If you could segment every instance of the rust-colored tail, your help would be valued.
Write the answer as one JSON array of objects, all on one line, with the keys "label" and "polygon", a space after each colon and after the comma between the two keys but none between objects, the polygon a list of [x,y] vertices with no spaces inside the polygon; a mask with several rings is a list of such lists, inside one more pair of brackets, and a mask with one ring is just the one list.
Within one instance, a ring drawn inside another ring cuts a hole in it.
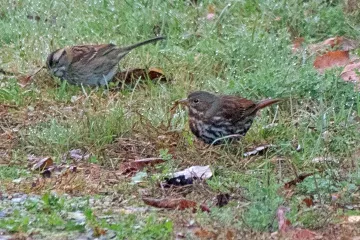
[{"label": "rust-colored tail", "polygon": [[282,100],[280,99],[266,99],[264,100],[263,100],[257,103],[256,106],[256,110],[259,110],[266,107],[276,103]]}]

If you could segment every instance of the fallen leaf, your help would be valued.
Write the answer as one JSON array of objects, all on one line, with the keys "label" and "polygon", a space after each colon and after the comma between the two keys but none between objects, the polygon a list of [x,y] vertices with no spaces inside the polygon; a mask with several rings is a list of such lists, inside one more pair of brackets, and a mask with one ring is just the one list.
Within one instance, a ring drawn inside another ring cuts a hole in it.
[{"label": "fallen leaf", "polygon": [[210,212],[210,208],[205,204],[200,204],[200,207],[201,211],[206,212],[210,213],[208,212]]},{"label": "fallen leaf", "polygon": [[308,46],[309,52],[314,53],[323,53],[329,51],[335,50],[348,51],[358,48],[359,44],[359,41],[346,38],[342,36],[337,36],[325,40],[322,42],[314,44],[312,44]]},{"label": "fallen leaf", "polygon": [[291,239],[294,240],[309,240],[318,239],[316,233],[313,232],[307,229],[302,229],[298,228],[294,230],[293,231]]},{"label": "fallen leaf", "polygon": [[317,57],[316,58],[313,64],[313,65],[318,71],[318,72],[322,73],[327,69],[333,68],[334,67],[345,66],[349,61],[349,51],[331,51]]},{"label": "fallen leaf", "polygon": [[303,202],[307,205],[305,206],[310,207],[314,205],[313,200],[310,198],[306,198],[304,200],[303,198]]},{"label": "fallen leaf", "polygon": [[66,155],[65,158],[69,157],[74,160],[77,161],[85,160],[85,161],[89,159],[90,155],[89,153],[83,152],[83,150],[81,149],[72,149],[74,150],[70,150]]},{"label": "fallen leaf", "polygon": [[31,81],[32,77],[33,76],[29,75],[27,76],[20,76],[18,79],[18,84],[23,88],[27,86]]},{"label": "fallen leaf", "polygon": [[143,169],[147,166],[152,166],[165,162],[165,160],[161,158],[147,158],[145,159],[141,159],[130,162],[126,162],[121,164],[120,167],[121,174],[125,174],[132,175],[137,172],[142,170]]},{"label": "fallen leaf", "polygon": [[157,199],[147,198],[143,198],[144,203],[151,206],[159,208],[173,209],[184,210],[190,208],[196,209],[197,205],[197,203],[193,201],[182,198],[178,199]]},{"label": "fallen leaf", "polygon": [[290,211],[290,208],[284,206],[280,206],[277,210],[276,215],[277,215],[278,225],[279,232],[282,233],[287,232],[291,227],[291,223],[285,216],[286,213]]},{"label": "fallen leaf", "polygon": [[162,69],[154,67],[150,68],[149,67],[148,74],[149,78],[152,80],[159,79],[165,81],[166,81],[165,76],[165,75]]},{"label": "fallen leaf", "polygon": [[43,66],[41,67],[36,70],[31,74],[26,76],[20,76],[18,79],[18,84],[22,87],[24,88],[25,87],[29,84],[31,83],[31,81],[36,74],[40,72],[44,67],[45,69],[45,66]]},{"label": "fallen leaf", "polygon": [[197,228],[193,230],[194,234],[194,235],[201,239],[215,239],[217,238],[217,234],[215,232],[207,230],[203,228]]},{"label": "fallen leaf", "polygon": [[53,165],[53,161],[51,157],[47,157],[41,158],[33,156],[35,155],[32,155],[28,156],[28,158],[29,162],[30,160],[31,170],[36,171],[42,171]]},{"label": "fallen leaf", "polygon": [[192,184],[194,179],[198,179],[203,180],[208,179],[212,176],[212,172],[209,165],[205,166],[193,166],[184,170],[174,173],[170,175],[170,178],[166,178],[166,180],[167,184],[179,186],[187,185],[188,184]]},{"label": "fallen leaf", "polygon": [[345,67],[340,75],[343,80],[353,82],[360,83],[360,62],[359,60],[355,60],[357,61],[354,61],[345,66]]},{"label": "fallen leaf", "polygon": [[235,239],[235,233],[233,231],[229,230],[226,232],[226,240],[231,240]]},{"label": "fallen leaf", "polygon": [[167,81],[167,80],[164,73],[161,69],[157,68],[142,69],[138,68],[133,68],[135,69],[130,69],[123,71],[119,72],[115,75],[114,79],[116,79],[116,82],[120,82],[122,84],[133,84],[140,79],[143,80],[148,78],[151,80],[155,80],[157,79],[163,81]]}]

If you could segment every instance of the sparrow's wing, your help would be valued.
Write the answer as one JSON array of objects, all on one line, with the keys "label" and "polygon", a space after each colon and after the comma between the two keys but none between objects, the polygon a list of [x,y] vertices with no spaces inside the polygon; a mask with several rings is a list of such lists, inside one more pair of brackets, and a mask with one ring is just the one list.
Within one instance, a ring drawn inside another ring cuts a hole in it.
[{"label": "sparrow's wing", "polygon": [[80,45],[71,47],[71,53],[73,57],[72,59],[72,63],[75,63],[80,62],[83,64],[88,64],[93,61],[97,59],[104,57],[112,52],[116,51],[116,46],[113,44],[105,44],[101,45]]},{"label": "sparrow's wing", "polygon": [[231,121],[235,123],[244,119],[248,116],[256,113],[257,110],[256,105],[257,104],[252,101],[247,99],[235,96],[221,96],[220,99],[220,110],[222,114],[222,116]]}]

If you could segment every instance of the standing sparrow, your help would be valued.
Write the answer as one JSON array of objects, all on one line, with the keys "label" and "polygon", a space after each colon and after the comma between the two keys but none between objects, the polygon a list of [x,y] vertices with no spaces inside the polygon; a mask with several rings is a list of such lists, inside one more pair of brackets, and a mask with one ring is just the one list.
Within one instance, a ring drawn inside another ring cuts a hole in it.
[{"label": "standing sparrow", "polygon": [[229,141],[238,140],[247,133],[252,124],[258,110],[280,101],[280,99],[267,99],[256,103],[250,100],[236,96],[223,95],[219,96],[203,91],[197,91],[188,95],[187,99],[180,100],[178,103],[187,105],[189,110],[189,125],[193,134],[207,144],[211,144],[215,145],[225,143],[227,139]]},{"label": "standing sparrow", "polygon": [[107,85],[109,81],[111,81],[117,71],[119,61],[133,49],[143,45],[165,39],[165,37],[160,36],[125,47],[120,47],[113,44],[93,45],[82,45],[66,47],[52,52],[48,57],[46,63],[47,67],[53,75],[63,80],[67,80],[70,84],[74,84],[92,86]]}]

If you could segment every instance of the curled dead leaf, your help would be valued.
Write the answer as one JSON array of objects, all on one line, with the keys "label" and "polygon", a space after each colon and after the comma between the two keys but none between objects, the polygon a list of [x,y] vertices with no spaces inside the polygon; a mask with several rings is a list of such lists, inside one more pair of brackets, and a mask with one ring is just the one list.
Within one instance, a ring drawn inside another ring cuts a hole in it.
[{"label": "curled dead leaf", "polygon": [[51,157],[46,157],[42,158],[36,157],[32,155],[27,157],[30,162],[31,168],[31,170],[36,171],[43,171],[43,170],[48,168],[53,165],[54,162],[53,161]]},{"label": "curled dead leaf", "polygon": [[197,204],[196,202],[182,198],[178,199],[157,199],[147,198],[143,198],[144,203],[151,206],[159,208],[174,209],[184,210],[190,208],[196,208]]},{"label": "curled dead leaf", "polygon": [[349,51],[331,51],[317,57],[316,58],[313,64],[313,65],[318,71],[318,72],[322,73],[327,69],[328,69],[341,66],[345,66],[349,61]]},{"label": "curled dead leaf", "polygon": [[153,67],[153,68],[146,69],[142,69],[138,68],[130,69],[120,72],[117,73],[114,78],[115,82],[119,82],[119,83],[128,85],[136,83],[139,79],[143,80],[149,78],[147,79],[154,80],[167,81],[167,80],[163,71],[159,68],[157,68]]}]

